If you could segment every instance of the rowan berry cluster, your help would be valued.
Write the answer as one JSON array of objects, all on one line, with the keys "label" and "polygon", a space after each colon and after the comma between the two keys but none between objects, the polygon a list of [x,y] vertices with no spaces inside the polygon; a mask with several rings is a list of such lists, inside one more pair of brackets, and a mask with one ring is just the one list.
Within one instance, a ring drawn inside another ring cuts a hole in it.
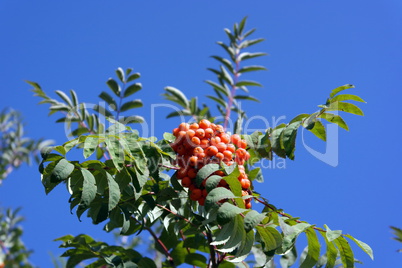
[{"label": "rowan berry cluster", "polygon": [[[181,181],[182,186],[189,188],[190,195],[190,199],[196,201],[201,205],[204,205],[206,197],[208,193],[205,187],[207,177],[200,186],[196,186],[195,179],[198,171],[204,166],[211,163],[218,163],[222,162],[229,166],[236,162],[240,173],[238,179],[242,187],[242,196],[249,195],[249,191],[251,184],[245,171],[244,164],[251,156],[246,149],[248,143],[237,134],[230,135],[224,131],[223,126],[212,123],[206,119],[202,119],[199,123],[181,123],[178,128],[173,129],[173,134],[177,139],[170,145],[177,154],[176,164],[180,167],[176,174],[177,179]],[[218,187],[225,187],[229,189],[227,182],[221,178]],[[251,208],[251,198],[244,200],[246,208]],[[218,170],[213,175],[225,176],[224,171]]]}]

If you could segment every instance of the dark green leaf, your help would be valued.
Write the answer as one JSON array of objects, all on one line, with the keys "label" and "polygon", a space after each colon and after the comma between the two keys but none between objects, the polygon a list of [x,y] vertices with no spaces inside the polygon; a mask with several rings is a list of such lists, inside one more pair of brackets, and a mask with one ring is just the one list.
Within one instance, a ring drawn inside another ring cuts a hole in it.
[{"label": "dark green leaf", "polygon": [[238,72],[238,73],[242,73],[254,71],[267,70],[264,66],[260,66],[255,65],[251,66],[246,66],[241,68]]},{"label": "dark green leaf", "polygon": [[235,99],[244,100],[249,100],[257,102],[261,102],[258,99],[251,96],[245,95],[237,95],[233,98]]},{"label": "dark green leaf", "polygon": [[188,108],[189,106],[189,102],[185,95],[179,90],[173,87],[166,87],[165,90],[166,91],[171,94],[174,98],[168,99],[175,102],[185,108]]},{"label": "dark green leaf", "polygon": [[227,98],[230,94],[230,93],[228,89],[223,85],[220,85],[212,81],[208,80],[205,81],[205,82],[212,86],[215,89],[226,96]]},{"label": "dark green leaf", "polygon": [[217,60],[223,64],[233,75],[234,73],[234,69],[230,61],[227,59],[217,56],[210,56],[213,58]]},{"label": "dark green leaf", "polygon": [[106,83],[109,87],[115,94],[116,96],[120,97],[121,88],[120,87],[116,81],[114,79],[110,78]]},{"label": "dark green leaf", "polygon": [[116,71],[115,70],[117,76],[122,83],[126,82],[125,81],[124,73],[123,69],[119,67]]},{"label": "dark green leaf", "polygon": [[265,53],[258,52],[256,53],[243,52],[245,53],[241,53],[238,58],[239,61],[245,60],[258,57],[268,55]]},{"label": "dark green leaf", "polygon": [[196,179],[196,185],[199,186],[200,186],[204,179],[205,179],[211,175],[213,173],[218,170],[219,170],[219,165],[217,164],[208,164],[203,167],[197,172]]},{"label": "dark green leaf", "polygon": [[267,252],[275,250],[281,246],[282,242],[282,237],[281,235],[275,228],[271,227],[265,227],[257,226],[255,227],[263,243],[263,247],[265,252]]},{"label": "dark green leaf", "polygon": [[70,107],[74,107],[70,99],[63,91],[57,90],[55,91],[58,96],[59,94],[60,99],[61,97],[65,103]]},{"label": "dark green leaf", "polygon": [[243,80],[245,81],[240,81],[236,83],[236,87],[249,86],[257,86],[261,87],[263,86],[259,83],[254,81],[249,81]]},{"label": "dark green leaf", "polygon": [[282,146],[282,141],[281,143],[282,135],[283,131],[286,125],[284,124],[280,124],[282,125],[277,126],[272,132],[270,136],[271,140],[272,149],[279,157],[286,158],[286,152]]},{"label": "dark green leaf", "polygon": [[93,154],[98,146],[98,144],[102,141],[100,141],[99,137],[90,137],[92,136],[88,137],[85,140],[83,152],[84,158],[87,158]]},{"label": "dark green leaf", "polygon": [[320,256],[320,244],[317,237],[316,233],[314,229],[310,227],[304,231],[306,233],[308,245],[308,249],[304,260],[300,266],[300,268],[312,268],[317,262]]},{"label": "dark green leaf", "polygon": [[240,43],[239,48],[242,49],[246,48],[259,43],[264,41],[266,39],[260,38],[258,39],[250,40],[246,40]]},{"label": "dark green leaf", "polygon": [[228,71],[222,66],[220,66],[220,70],[221,70],[220,74],[220,78],[226,81],[229,85],[233,85],[234,83],[232,77]]},{"label": "dark green leaf", "polygon": [[133,84],[126,88],[125,92],[124,93],[124,97],[127,97],[133,94],[142,89],[142,84],[140,83],[136,83],[134,84]]},{"label": "dark green leaf", "polygon": [[212,96],[206,96],[209,98],[215,101],[220,105],[225,108],[227,107],[227,103],[222,99]]},{"label": "dark green leaf", "polygon": [[51,176],[53,181],[61,181],[67,179],[70,175],[74,169],[74,165],[65,159],[61,159],[56,165],[53,170]]},{"label": "dark green leaf", "polygon": [[292,160],[294,159],[295,144],[296,140],[297,131],[300,125],[301,125],[301,121],[299,121],[288,125],[283,131],[283,145],[287,156]]},{"label": "dark green leaf", "polygon": [[85,207],[89,207],[90,203],[95,199],[97,189],[96,184],[95,178],[91,172],[85,169],[81,169],[81,171],[83,178],[83,185],[81,198],[81,202]]},{"label": "dark green leaf", "polygon": [[294,123],[295,122],[302,121],[306,118],[310,116],[310,114],[300,114],[298,115],[292,119],[289,123],[290,124]]},{"label": "dark green leaf", "polygon": [[137,79],[140,78],[140,73],[133,73],[135,74],[131,74],[127,79],[127,83]]},{"label": "dark green leaf", "polygon": [[241,215],[237,215],[233,220],[235,222],[234,226],[232,230],[232,234],[229,239],[222,247],[217,250],[224,253],[228,253],[231,252],[240,246],[242,242],[246,239],[246,233],[244,228],[243,219]]},{"label": "dark green leaf", "polygon": [[117,105],[115,101],[108,93],[103,91],[99,96],[100,98],[106,102],[109,106],[109,108],[113,110],[114,111],[116,111],[117,107]]},{"label": "dark green leaf", "polygon": [[123,112],[134,108],[138,108],[143,106],[143,104],[141,100],[137,99],[135,100],[133,100],[125,103],[121,106],[120,111]]},{"label": "dark green leaf", "polygon": [[235,197],[233,193],[229,190],[223,187],[218,187],[209,192],[206,198],[205,204],[205,208],[207,211],[212,207],[216,205],[220,200],[222,200]]},{"label": "dark green leaf", "polygon": [[190,253],[185,256],[185,263],[199,267],[207,268],[207,261],[206,257],[200,254],[196,253]]},{"label": "dark green leaf", "polygon": [[243,209],[236,206],[227,202],[225,203],[223,203],[218,210],[217,215],[217,220],[220,225],[223,225],[234,219],[236,216],[237,215],[246,211],[248,210],[244,209]]},{"label": "dark green leaf", "polygon": [[248,232],[250,231],[256,226],[266,217],[265,214],[261,214],[258,212],[254,210],[249,211],[244,218],[244,225],[246,232]]}]

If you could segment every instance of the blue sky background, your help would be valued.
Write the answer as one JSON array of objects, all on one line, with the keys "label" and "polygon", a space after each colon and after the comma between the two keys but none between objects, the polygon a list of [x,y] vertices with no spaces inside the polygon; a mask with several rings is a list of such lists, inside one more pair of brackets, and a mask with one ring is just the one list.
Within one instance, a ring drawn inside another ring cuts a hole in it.
[{"label": "blue sky background", "polygon": [[[402,255],[395,252],[401,245],[391,239],[390,225],[402,227],[401,202],[402,185],[400,172],[401,132],[400,90],[402,79],[401,71],[402,55],[402,2],[397,0],[383,1],[248,1],[139,1],[19,1],[1,0],[0,5],[0,66],[1,88],[0,108],[11,107],[22,112],[26,123],[27,135],[34,138],[54,139],[58,145],[66,142],[63,125],[54,123],[58,116],[47,117],[48,107],[37,105],[39,99],[34,97],[24,80],[37,81],[48,94],[56,90],[75,89],[81,101],[92,103],[98,102],[97,94],[108,88],[105,83],[117,67],[132,68],[142,74],[143,89],[134,97],[143,99],[144,107],[134,112],[150,120],[151,104],[164,102],[161,95],[165,86],[175,86],[190,96],[199,96],[201,101],[208,101],[204,96],[212,93],[212,89],[202,81],[216,78],[205,69],[218,65],[209,55],[223,55],[223,51],[214,42],[227,40],[222,28],[231,26],[245,16],[249,16],[248,27],[258,28],[253,37],[264,37],[266,41],[256,46],[257,50],[268,52],[269,56],[255,60],[255,64],[265,65],[269,71],[244,77],[262,82],[264,88],[252,88],[252,95],[261,99],[261,104],[243,104],[249,115],[260,115],[268,118],[284,116],[289,120],[298,114],[315,112],[318,104],[323,103],[333,88],[350,82],[357,87],[347,93],[360,95],[368,104],[361,104],[366,116],[343,115],[350,127],[350,132],[339,130],[339,166],[333,167],[324,163],[307,152],[299,135],[295,161],[287,161],[285,169],[269,168],[264,171],[265,182],[254,187],[274,204],[292,215],[320,226],[327,224],[332,229],[340,229],[371,245],[375,254],[375,262],[356,247],[356,257],[365,263],[357,267],[399,267],[402,263]],[[87,233],[98,239],[113,242],[113,236],[102,231],[103,225],[95,226],[85,216],[82,222],[69,213],[68,192],[61,186],[46,197],[36,165],[30,167],[24,166],[10,175],[0,188],[0,207],[23,207],[22,213],[25,217],[23,238],[27,246],[35,251],[30,260],[39,267],[51,267],[49,251],[59,255],[58,243],[51,240],[64,235]],[[154,129],[158,138],[178,124],[176,119],[165,120],[165,115],[171,111],[160,109],[157,113],[158,122]],[[318,150],[324,151],[324,143],[305,132],[306,144]]]}]

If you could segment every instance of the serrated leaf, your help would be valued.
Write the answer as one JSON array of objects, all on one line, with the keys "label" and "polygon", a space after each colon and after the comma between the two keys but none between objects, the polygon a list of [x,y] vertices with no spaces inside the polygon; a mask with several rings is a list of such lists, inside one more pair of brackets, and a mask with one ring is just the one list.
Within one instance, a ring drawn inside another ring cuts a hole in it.
[{"label": "serrated leaf", "polygon": [[355,242],[365,253],[369,255],[372,260],[374,260],[374,258],[373,251],[369,245],[355,238],[350,235],[346,234],[345,237],[347,237]]},{"label": "serrated leaf", "polygon": [[331,103],[333,102],[340,101],[351,100],[366,103],[362,98],[356,95],[348,94],[341,94],[343,95],[338,95],[331,99],[330,101]]},{"label": "serrated leaf", "polygon": [[322,122],[317,120],[313,128],[309,130],[311,132],[316,136],[321,139],[321,140],[326,141],[326,131],[325,127]]},{"label": "serrated leaf", "polygon": [[107,178],[108,184],[108,193],[109,197],[108,202],[108,211],[110,211],[114,208],[116,207],[119,202],[120,198],[120,191],[119,187],[117,183],[114,179],[109,173],[105,171],[105,174]]},{"label": "serrated leaf", "polygon": [[109,106],[109,108],[113,110],[114,111],[116,111],[117,107],[117,105],[115,101],[108,93],[103,91],[99,96],[100,98],[106,102]]},{"label": "serrated leaf", "polygon": [[57,181],[62,181],[68,178],[74,169],[74,165],[70,163],[70,162],[63,158],[57,163],[52,172],[51,175],[52,180]]},{"label": "serrated leaf", "polygon": [[254,210],[249,211],[244,218],[244,225],[246,232],[248,232],[250,231],[262,221],[266,216],[265,214],[261,214],[258,212]]},{"label": "serrated leaf", "polygon": [[357,115],[359,115],[363,116],[364,114],[362,110],[354,104],[350,103],[341,102],[337,101],[330,104],[331,105],[327,108],[325,109],[328,111],[341,111]]},{"label": "serrated leaf", "polygon": [[185,263],[195,266],[205,268],[207,267],[207,260],[205,256],[197,253],[190,253],[185,256]]},{"label": "serrated leaf", "polygon": [[352,250],[347,240],[341,236],[334,240],[339,252],[344,268],[353,268],[354,266],[354,255]]},{"label": "serrated leaf", "polygon": [[233,193],[229,190],[223,187],[218,187],[209,192],[206,198],[205,204],[205,208],[207,211],[212,207],[214,206],[221,200],[232,198],[234,198],[235,197]]},{"label": "serrated leaf", "polygon": [[338,87],[331,91],[330,96],[330,98],[334,97],[337,94],[342,91],[348,89],[353,88],[356,86],[349,84],[348,84]]},{"label": "serrated leaf", "polygon": [[141,100],[137,99],[135,100],[133,100],[125,103],[121,106],[120,111],[123,112],[134,108],[138,108],[143,106],[143,104]]},{"label": "serrated leaf", "polygon": [[83,152],[84,158],[87,158],[93,154],[98,146],[98,145],[100,142],[100,141],[99,137],[88,137],[85,139]]},{"label": "serrated leaf", "polygon": [[247,258],[247,257],[250,253],[254,244],[255,238],[254,232],[250,232],[246,233],[245,239],[243,239],[241,244],[237,250],[237,251],[233,259],[229,259],[230,262],[238,263],[241,262]]},{"label": "serrated leaf", "polygon": [[224,225],[218,232],[214,241],[210,243],[210,245],[215,246],[221,245],[226,243],[230,238],[233,233],[233,232],[235,225],[235,221],[232,221],[227,224]]},{"label": "serrated leaf", "polygon": [[221,225],[225,224],[234,219],[237,215],[246,211],[248,210],[244,209],[243,209],[236,206],[227,202],[221,205],[217,212],[217,220],[220,225]]},{"label": "serrated leaf", "polygon": [[246,233],[244,228],[243,219],[241,215],[237,215],[233,220],[235,223],[230,238],[222,247],[217,250],[224,253],[228,253],[231,252],[237,248],[241,245],[242,241],[244,241],[246,236]]},{"label": "serrated leaf", "polygon": [[336,124],[340,127],[348,131],[349,130],[348,126],[341,116],[329,113],[324,113],[319,116],[319,117],[324,119],[328,121],[329,122]]},{"label": "serrated leaf", "polygon": [[123,167],[124,159],[124,152],[122,147],[120,144],[118,139],[113,136],[108,136],[105,140],[106,145],[112,161],[113,161],[115,167],[119,170]]},{"label": "serrated leaf", "polygon": [[81,197],[81,202],[85,207],[89,207],[90,203],[95,199],[96,195],[97,188],[96,186],[96,182],[95,178],[91,172],[85,169],[81,169],[81,173],[83,177],[83,185]]},{"label": "serrated leaf", "polygon": [[136,83],[131,85],[126,88],[124,93],[124,97],[127,97],[133,94],[142,89],[142,84],[140,83]]},{"label": "serrated leaf", "polygon": [[117,97],[120,97],[121,88],[120,87],[116,81],[114,79],[110,78],[106,83],[109,87],[114,93]]},{"label": "serrated leaf", "polygon": [[200,186],[204,179],[205,179],[220,168],[218,164],[208,164],[203,167],[197,172],[196,179],[196,185],[199,186]]},{"label": "serrated leaf", "polygon": [[257,226],[255,227],[263,243],[263,250],[266,252],[272,251],[277,249],[281,246],[282,242],[282,237],[281,235],[275,228],[271,227],[265,227]]},{"label": "serrated leaf", "polygon": [[296,139],[298,129],[301,124],[301,120],[288,125],[283,131],[283,135],[282,139],[284,148],[285,151],[287,156],[292,160],[294,159],[294,155]]},{"label": "serrated leaf", "polygon": [[320,244],[317,237],[316,233],[314,229],[310,227],[304,231],[306,233],[307,239],[308,247],[304,261],[301,263],[300,268],[312,268],[317,262],[320,256]]}]

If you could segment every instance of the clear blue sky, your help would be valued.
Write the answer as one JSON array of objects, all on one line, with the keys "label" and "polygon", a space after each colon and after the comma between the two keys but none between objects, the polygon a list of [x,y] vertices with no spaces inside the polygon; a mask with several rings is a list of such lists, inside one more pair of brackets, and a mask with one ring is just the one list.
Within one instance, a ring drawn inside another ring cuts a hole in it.
[{"label": "clear blue sky", "polygon": [[[36,81],[49,93],[55,90],[76,90],[81,101],[96,102],[98,93],[107,88],[105,83],[117,67],[131,67],[142,74],[143,90],[136,96],[143,99],[145,105],[137,112],[149,120],[151,104],[164,102],[160,96],[165,86],[175,86],[190,96],[198,96],[205,101],[204,95],[213,92],[202,80],[215,78],[205,68],[218,66],[209,56],[222,53],[215,41],[226,41],[223,28],[228,27],[245,16],[249,16],[248,27],[258,28],[254,37],[263,37],[267,41],[255,47],[270,54],[254,62],[268,67],[269,71],[248,77],[262,82],[264,88],[253,89],[252,94],[262,100],[261,104],[245,105],[249,115],[260,115],[268,118],[286,116],[288,120],[300,113],[312,113],[327,97],[331,89],[347,83],[357,85],[350,93],[359,95],[368,102],[362,105],[365,117],[345,115],[351,131],[339,130],[339,165],[333,168],[308,153],[299,135],[295,162],[287,161],[285,169],[269,168],[264,171],[265,183],[254,186],[274,204],[292,215],[320,226],[327,224],[333,229],[340,229],[371,245],[375,254],[374,263],[356,247],[357,257],[365,263],[362,267],[401,267],[402,255],[395,252],[402,246],[391,239],[390,224],[402,227],[400,158],[402,129],[400,104],[402,79],[401,71],[402,57],[402,4],[399,0],[381,1],[264,1],[188,1],[19,1],[1,0],[0,5],[0,63],[1,91],[0,108],[11,107],[22,112],[25,118],[27,135],[36,138],[54,139],[59,145],[66,141],[62,125],[55,125],[56,116],[47,117],[48,109],[45,105],[39,106],[24,80]],[[85,216],[82,223],[69,213],[68,194],[62,186],[46,197],[36,166],[24,166],[9,177],[0,188],[0,207],[23,207],[22,213],[26,218],[23,238],[28,248],[33,248],[32,262],[41,267],[51,267],[49,252],[59,253],[58,244],[51,240],[66,234],[88,233],[96,238],[112,242],[112,236],[103,232],[102,225],[93,226]],[[159,121],[155,128],[156,135],[161,138],[163,132],[171,130],[178,120],[164,120],[168,110],[158,113]],[[308,145],[322,151],[324,144],[305,132]]]}]

